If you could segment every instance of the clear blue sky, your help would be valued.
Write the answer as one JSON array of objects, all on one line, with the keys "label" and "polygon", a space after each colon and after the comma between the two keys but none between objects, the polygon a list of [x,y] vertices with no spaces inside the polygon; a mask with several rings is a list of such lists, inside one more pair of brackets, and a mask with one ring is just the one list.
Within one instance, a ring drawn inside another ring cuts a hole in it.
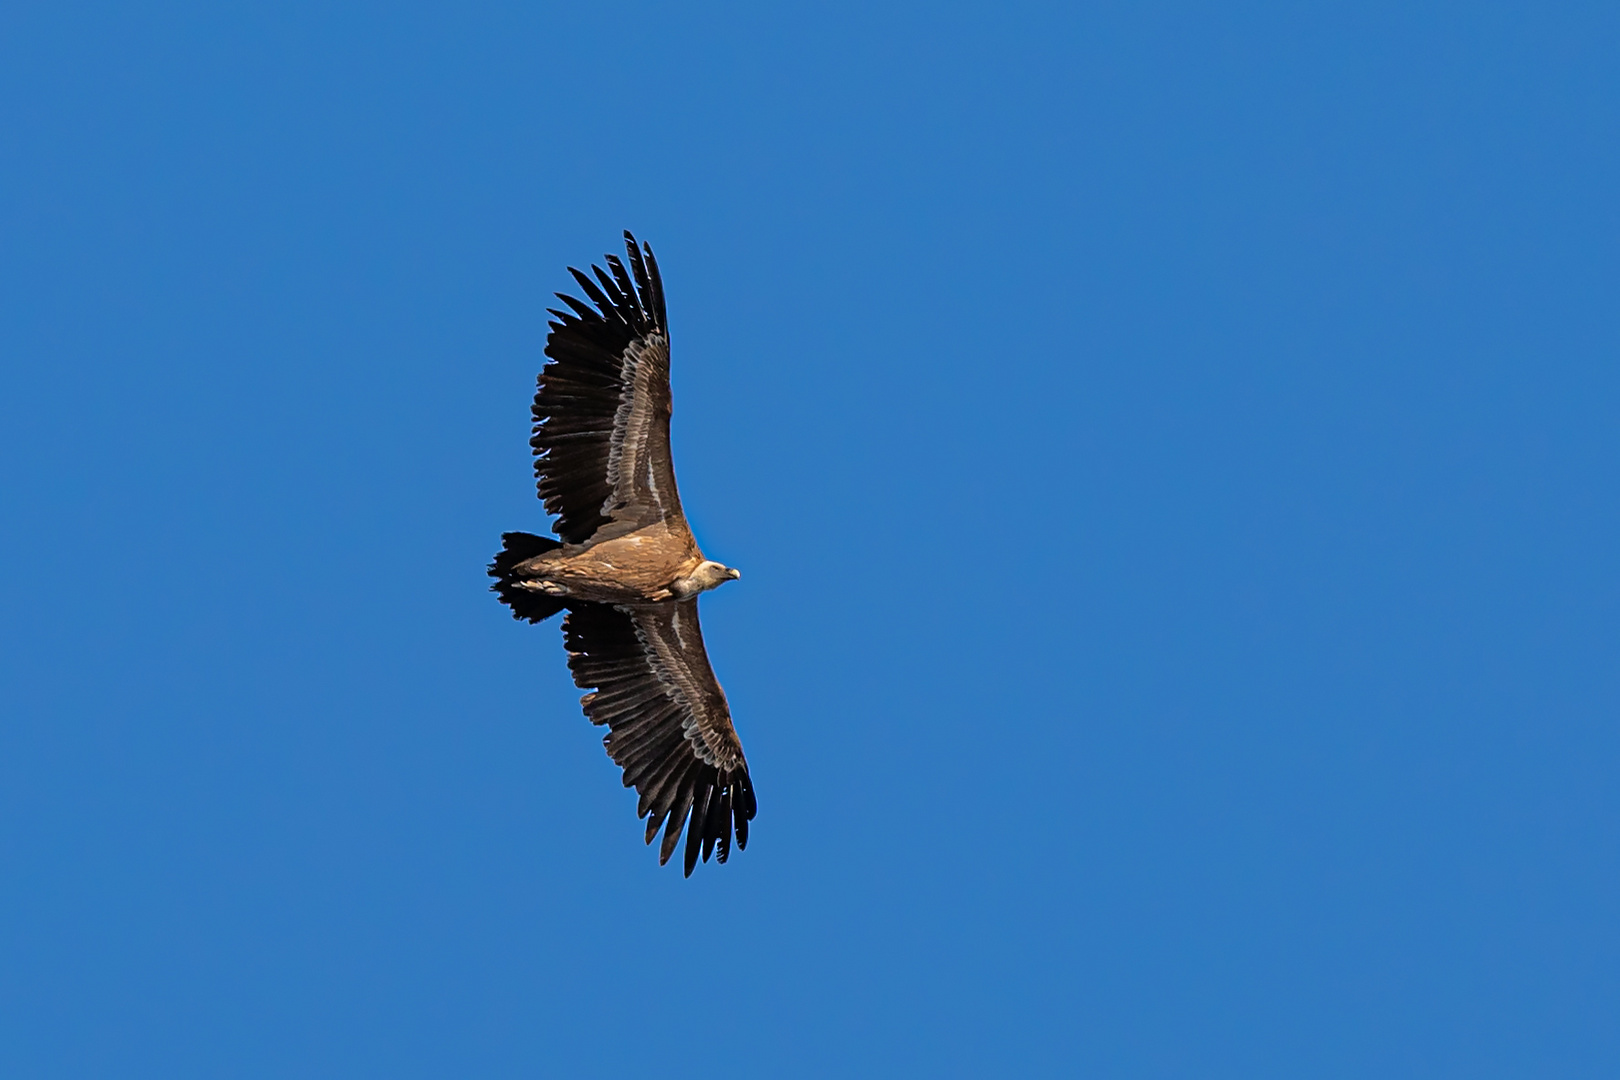
[{"label": "clear blue sky", "polygon": [[[49,5],[0,7],[0,880],[0,1075],[23,1077],[608,1077],[612,1076],[1609,1077],[1620,1075],[1620,148],[1620,10],[1611,4],[429,5]],[[633,802],[576,703],[556,625],[518,626],[484,589],[500,531],[544,528],[525,441],[549,294],[631,227],[655,246],[669,288],[679,480],[703,546],[745,576],[703,600],[708,643],[747,748],[761,803],[748,851],[685,880],[642,845]]]}]

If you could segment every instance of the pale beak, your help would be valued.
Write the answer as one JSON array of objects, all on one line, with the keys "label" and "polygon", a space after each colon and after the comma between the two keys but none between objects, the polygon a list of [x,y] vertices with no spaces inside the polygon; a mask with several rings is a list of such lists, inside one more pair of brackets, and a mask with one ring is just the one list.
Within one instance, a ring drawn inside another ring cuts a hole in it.
[{"label": "pale beak", "polygon": [[734,568],[728,568],[729,578],[733,580],[740,579],[740,571]]}]

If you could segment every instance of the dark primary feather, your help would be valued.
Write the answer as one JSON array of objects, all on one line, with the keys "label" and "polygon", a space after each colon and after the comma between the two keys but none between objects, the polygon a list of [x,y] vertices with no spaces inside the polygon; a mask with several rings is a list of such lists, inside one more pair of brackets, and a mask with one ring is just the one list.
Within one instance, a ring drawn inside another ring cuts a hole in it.
[{"label": "dark primary feather", "polygon": [[[539,494],[548,512],[556,516],[555,531],[566,543],[583,543],[612,518],[608,477],[615,417],[628,392],[623,375],[626,358],[634,343],[655,344],[666,351],[668,335],[662,285],[651,249],[625,232],[629,268],[616,255],[605,258],[611,274],[593,266],[595,279],[574,268],[569,269],[589,303],[558,293],[567,311],[554,310],[545,352],[550,361],[541,373],[533,406],[535,467]],[[668,406],[667,370],[658,389]]]},{"label": "dark primary feather", "polygon": [[610,756],[624,770],[623,783],[638,790],[638,815],[648,818],[647,843],[663,828],[660,863],[667,862],[686,829],[685,872],[689,876],[700,856],[706,861],[717,848],[720,863],[728,858],[733,834],[739,850],[747,847],[747,823],[758,809],[740,744],[731,723],[729,708],[704,652],[695,600],[636,606],[572,604],[563,625],[570,669],[579,688],[593,690],[580,700],[587,718],[610,727],[604,742]]}]

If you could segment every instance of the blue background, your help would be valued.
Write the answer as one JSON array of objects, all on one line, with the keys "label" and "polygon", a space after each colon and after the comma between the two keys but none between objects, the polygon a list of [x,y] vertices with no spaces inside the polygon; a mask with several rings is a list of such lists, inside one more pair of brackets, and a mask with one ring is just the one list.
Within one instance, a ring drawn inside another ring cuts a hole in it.
[{"label": "blue background", "polygon": [[[613,1076],[1608,1077],[1620,1074],[1620,511],[1619,15],[1613,4],[734,5],[0,7],[0,513],[0,1074],[23,1077]],[[707,551],[745,574],[704,601],[705,628],[761,793],[750,848],[726,865],[660,869],[567,676],[556,625],[516,625],[484,589],[500,531],[543,528],[525,440],[549,294],[631,228],[653,243],[665,271],[674,339],[675,445],[684,499]]]}]

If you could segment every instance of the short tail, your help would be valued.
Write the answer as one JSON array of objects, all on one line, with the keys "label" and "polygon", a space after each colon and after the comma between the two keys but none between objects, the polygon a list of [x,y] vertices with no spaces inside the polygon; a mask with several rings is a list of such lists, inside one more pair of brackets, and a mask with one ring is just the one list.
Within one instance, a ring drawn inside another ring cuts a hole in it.
[{"label": "short tail", "polygon": [[517,586],[514,574],[517,565],[544,552],[561,546],[558,540],[520,532],[509,532],[502,535],[503,549],[495,555],[488,569],[488,575],[496,579],[491,588],[502,602],[511,608],[514,618],[537,623],[561,611],[566,604],[563,600]]}]

